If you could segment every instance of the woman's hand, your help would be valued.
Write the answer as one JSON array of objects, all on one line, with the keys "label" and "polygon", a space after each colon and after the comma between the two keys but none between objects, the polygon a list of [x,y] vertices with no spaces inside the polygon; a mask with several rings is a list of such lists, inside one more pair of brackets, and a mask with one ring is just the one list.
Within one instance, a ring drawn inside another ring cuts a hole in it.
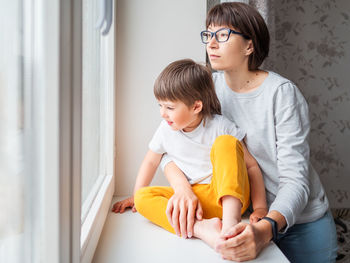
[{"label": "woman's hand", "polygon": [[223,259],[227,259],[240,262],[255,259],[264,247],[268,245],[272,237],[272,232],[270,223],[265,220],[262,220],[254,224],[250,224],[242,222],[238,224],[231,228],[229,232],[222,236],[222,240],[218,242],[215,248],[217,252],[218,252],[222,255]]},{"label": "woman's hand", "polygon": [[197,197],[191,189],[183,189],[183,190],[175,192],[173,196],[169,199],[166,211],[166,213],[168,220],[174,229],[177,235],[186,238],[191,238],[193,235],[193,228],[195,219],[202,220],[203,212],[201,205]]},{"label": "woman's hand", "polygon": [[128,198],[118,202],[113,205],[112,212],[118,213],[122,213],[124,212],[126,208],[132,208],[132,212],[136,212],[136,209],[134,205],[134,197],[130,197]]},{"label": "woman's hand", "polygon": [[254,212],[250,215],[249,220],[251,224],[254,223],[258,222],[260,220],[265,216],[267,215],[268,211],[268,209],[266,208],[258,208],[254,209]]}]

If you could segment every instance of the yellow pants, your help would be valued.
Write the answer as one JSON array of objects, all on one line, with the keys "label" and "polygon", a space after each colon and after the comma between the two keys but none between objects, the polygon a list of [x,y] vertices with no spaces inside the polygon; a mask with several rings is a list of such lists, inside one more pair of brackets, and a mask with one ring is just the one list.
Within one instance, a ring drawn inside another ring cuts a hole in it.
[{"label": "yellow pants", "polygon": [[[250,187],[241,143],[235,137],[228,135],[223,135],[216,138],[212,147],[210,155],[213,168],[213,172],[212,179],[210,184],[198,184],[192,185],[192,189],[198,198],[203,208],[203,218],[210,218],[217,217],[222,218],[222,213],[221,198],[226,195],[234,196],[240,200],[242,204],[241,214],[243,214],[249,205],[250,195]],[[173,233],[175,233],[174,229],[168,221],[166,214],[166,210],[168,201],[174,193],[173,189],[169,187],[154,186],[156,187],[145,187],[140,189],[135,193],[134,200],[137,211],[152,222]]]}]

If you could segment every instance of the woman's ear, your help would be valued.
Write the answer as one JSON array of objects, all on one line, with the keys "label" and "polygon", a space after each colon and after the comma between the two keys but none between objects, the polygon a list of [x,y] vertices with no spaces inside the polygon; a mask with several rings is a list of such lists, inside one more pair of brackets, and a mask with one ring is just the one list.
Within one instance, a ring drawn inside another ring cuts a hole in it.
[{"label": "woman's ear", "polygon": [[246,54],[247,56],[251,55],[254,51],[254,46],[252,40],[248,40],[247,46],[246,49]]},{"label": "woman's ear", "polygon": [[196,113],[196,114],[201,112],[203,107],[203,105],[202,101],[198,100],[196,102],[195,100],[193,107],[194,113]]}]

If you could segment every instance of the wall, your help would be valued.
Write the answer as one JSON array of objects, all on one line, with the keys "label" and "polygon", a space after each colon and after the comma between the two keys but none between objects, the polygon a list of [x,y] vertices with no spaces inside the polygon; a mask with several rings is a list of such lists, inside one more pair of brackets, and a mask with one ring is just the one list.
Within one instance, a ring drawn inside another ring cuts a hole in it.
[{"label": "wall", "polygon": [[[148,144],[161,120],[158,105],[153,95],[153,85],[156,78],[163,68],[172,61],[183,58],[190,58],[201,62],[205,62],[205,46],[201,43],[199,33],[205,28],[206,0],[193,0],[189,1],[183,0],[151,0],[147,1],[135,0],[118,0],[117,4],[116,25],[117,23],[116,36],[116,86],[116,153],[116,195],[131,195],[138,169],[148,148]],[[153,184],[166,184],[165,178],[158,172]]]}]

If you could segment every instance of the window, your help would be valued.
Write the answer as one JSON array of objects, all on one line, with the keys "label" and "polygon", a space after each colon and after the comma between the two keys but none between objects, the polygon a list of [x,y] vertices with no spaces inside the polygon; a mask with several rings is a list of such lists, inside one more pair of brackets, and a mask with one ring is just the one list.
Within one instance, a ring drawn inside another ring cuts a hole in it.
[{"label": "window", "polygon": [[20,29],[22,25],[21,10],[21,1],[16,0],[10,1],[5,4],[1,3],[0,14],[0,23],[1,27],[0,42],[0,211],[0,262],[19,263],[24,261],[24,255],[19,253],[12,253],[20,250],[24,251],[25,239],[25,233],[27,226],[25,219],[24,198],[26,194],[24,182],[24,164],[23,160],[24,150],[23,140],[24,136],[23,125],[23,81],[21,58],[23,52],[21,44],[23,36]]},{"label": "window", "polygon": [[0,181],[0,207],[1,211],[0,258],[1,262],[15,263],[20,262],[47,262],[58,263],[60,259],[59,252],[59,198],[58,139],[58,56],[58,24],[57,1],[52,1],[51,6],[44,6],[42,1],[2,1],[0,11],[0,23],[2,31],[0,38],[0,134]]},{"label": "window", "polygon": [[104,136],[102,124],[105,116],[102,107],[104,103],[103,91],[105,87],[102,82],[101,69],[101,58],[104,56],[101,53],[101,38],[100,31],[95,28],[95,24],[98,18],[98,2],[90,0],[83,0],[83,23],[82,60],[83,64],[82,69],[83,90],[82,95],[82,207],[82,221],[84,221],[87,212],[96,193],[96,189],[100,184],[99,182],[103,180],[105,174],[103,170],[103,162],[104,155],[100,153],[103,152],[103,142]]},{"label": "window", "polygon": [[114,117],[113,108],[113,62],[110,58],[113,54],[113,46],[111,47],[110,39],[102,36],[100,30],[96,28],[96,21],[98,21],[99,2],[92,0],[83,0],[83,42],[82,59],[83,63],[82,72],[83,76],[82,111],[82,222],[86,217],[87,212],[96,194],[97,190],[106,176],[113,174],[113,166],[111,165],[113,161],[113,115]]},{"label": "window", "polygon": [[[114,190],[113,171],[114,127],[114,32],[112,27],[107,35],[103,36],[100,29],[96,29],[96,24],[100,20],[103,7],[99,1],[91,0],[84,0],[82,11],[83,22],[82,31],[82,100],[82,191],[81,202],[82,206],[81,213],[82,228],[81,235],[81,244],[83,255],[86,251],[90,238],[96,238],[91,235],[91,229],[97,230],[93,226],[99,219],[96,217],[100,216],[97,210],[102,206],[102,202],[106,202],[108,208]],[[94,250],[97,244],[95,239],[93,247],[88,250]],[[106,193],[109,187],[109,194]],[[107,211],[104,212],[104,218]]]},{"label": "window", "polygon": [[93,255],[114,191],[113,171],[114,129],[114,31],[112,27],[108,35],[104,36],[94,27],[97,12],[96,1],[88,0],[67,1],[51,0],[15,0],[1,2],[0,15],[0,24],[2,31],[0,36],[0,210],[5,212],[0,213],[0,262],[13,263],[58,262],[89,262]]}]

